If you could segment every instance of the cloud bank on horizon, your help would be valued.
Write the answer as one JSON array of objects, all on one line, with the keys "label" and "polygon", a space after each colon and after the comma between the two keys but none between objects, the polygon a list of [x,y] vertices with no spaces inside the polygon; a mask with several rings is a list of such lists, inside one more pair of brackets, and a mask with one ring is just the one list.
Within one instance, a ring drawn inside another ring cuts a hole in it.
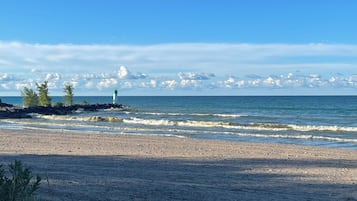
[{"label": "cloud bank on horizon", "polygon": [[20,95],[20,91],[25,87],[35,88],[36,84],[48,80],[51,95],[62,95],[63,85],[67,83],[73,83],[76,95],[109,95],[114,89],[118,89],[121,95],[293,95],[332,94],[339,95],[357,93],[357,75],[356,71],[357,61],[357,45],[339,44],[260,44],[238,43],[178,43],[150,45],[116,45],[36,44],[17,42],[0,42],[0,95]]}]

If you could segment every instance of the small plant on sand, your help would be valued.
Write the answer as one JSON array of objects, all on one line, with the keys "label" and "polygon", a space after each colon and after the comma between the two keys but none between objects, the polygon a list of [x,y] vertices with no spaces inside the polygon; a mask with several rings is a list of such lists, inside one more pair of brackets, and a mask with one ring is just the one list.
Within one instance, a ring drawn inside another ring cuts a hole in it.
[{"label": "small plant on sand", "polygon": [[39,188],[41,177],[37,176],[35,181],[31,182],[32,179],[31,172],[28,168],[23,168],[21,161],[16,161],[9,165],[9,172],[10,177],[7,177],[4,170],[2,165],[0,165],[0,201],[33,201],[37,200],[36,196],[36,192]]}]

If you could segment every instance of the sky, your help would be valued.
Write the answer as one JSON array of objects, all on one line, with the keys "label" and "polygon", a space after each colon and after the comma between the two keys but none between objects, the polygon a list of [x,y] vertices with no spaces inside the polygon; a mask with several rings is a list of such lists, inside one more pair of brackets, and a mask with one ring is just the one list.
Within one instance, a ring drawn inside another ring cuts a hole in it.
[{"label": "sky", "polygon": [[63,95],[63,85],[73,83],[75,95],[111,95],[114,89],[118,89],[119,95],[247,95],[357,95],[357,27],[354,22],[357,17],[357,0],[301,0],[297,1],[281,0],[57,0],[1,0],[0,15],[0,96],[20,96],[23,87],[36,88],[36,83],[49,82],[50,95]]}]

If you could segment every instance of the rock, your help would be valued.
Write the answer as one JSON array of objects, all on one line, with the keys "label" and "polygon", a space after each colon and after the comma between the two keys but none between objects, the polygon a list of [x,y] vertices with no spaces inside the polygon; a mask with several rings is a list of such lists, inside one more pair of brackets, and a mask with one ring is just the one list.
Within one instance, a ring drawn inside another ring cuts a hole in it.
[{"label": "rock", "polygon": [[[83,105],[61,106],[57,106],[49,107],[39,106],[24,108],[19,109],[14,107],[13,105],[4,103],[0,103],[0,106],[2,106],[6,107],[6,110],[2,111],[0,111],[0,119],[9,118],[31,118],[30,113],[35,113],[45,115],[67,115],[80,110],[87,111],[96,111],[100,109],[118,108],[122,108],[124,107],[120,104],[101,104]],[[112,121],[118,122],[122,121],[122,120],[118,118],[114,118],[106,121]],[[95,121],[104,121],[106,120],[100,119],[98,119],[102,117],[98,117]]]},{"label": "rock", "polygon": [[0,102],[0,108],[13,108],[14,106],[14,105]]}]

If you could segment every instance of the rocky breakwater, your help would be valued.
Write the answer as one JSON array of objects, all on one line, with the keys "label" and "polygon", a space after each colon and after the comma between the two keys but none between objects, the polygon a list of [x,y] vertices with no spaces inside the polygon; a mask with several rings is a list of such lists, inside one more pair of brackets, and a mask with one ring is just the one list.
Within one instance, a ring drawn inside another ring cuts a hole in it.
[{"label": "rocky breakwater", "polygon": [[119,109],[123,108],[123,105],[119,104],[94,104],[82,105],[78,104],[70,106],[51,106],[49,107],[39,106],[24,108],[17,108],[13,105],[4,103],[0,103],[0,119],[15,118],[32,118],[29,114],[33,113],[45,115],[67,115],[79,110],[88,111],[95,111],[103,109]]}]

